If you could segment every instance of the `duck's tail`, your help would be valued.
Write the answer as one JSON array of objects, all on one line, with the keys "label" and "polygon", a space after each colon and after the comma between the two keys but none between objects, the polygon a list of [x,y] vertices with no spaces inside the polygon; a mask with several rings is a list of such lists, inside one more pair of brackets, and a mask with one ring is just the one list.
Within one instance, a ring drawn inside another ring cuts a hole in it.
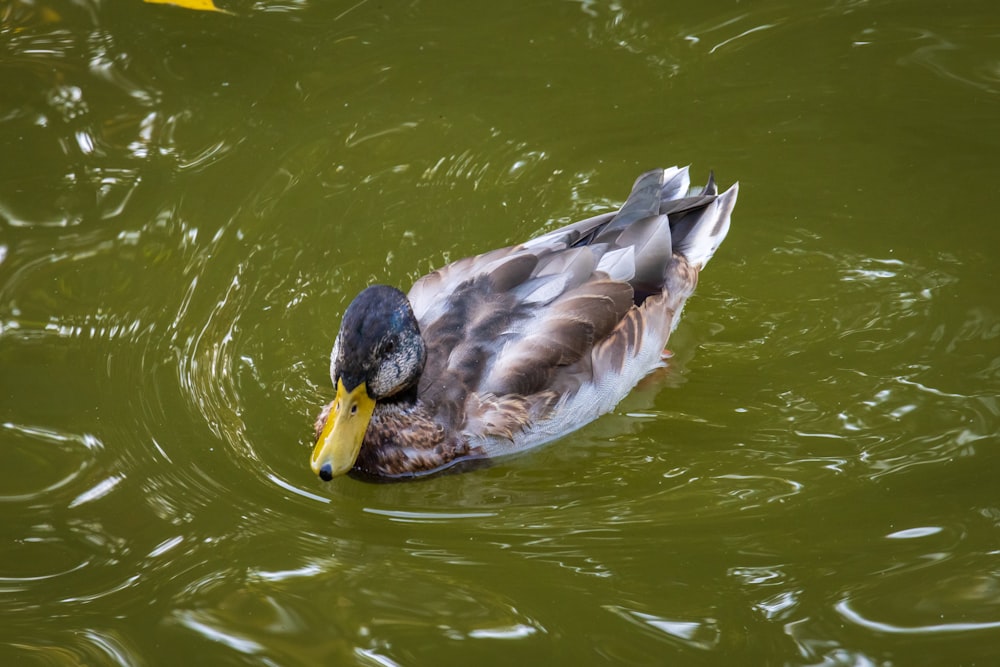
[{"label": "duck's tail", "polygon": [[687,167],[681,168],[672,167],[664,170],[663,183],[660,189],[660,214],[668,214],[673,252],[683,255],[691,265],[700,271],[711,258],[728,233],[731,213],[737,201],[739,187],[737,183],[720,195],[712,174],[704,188],[691,188]]}]

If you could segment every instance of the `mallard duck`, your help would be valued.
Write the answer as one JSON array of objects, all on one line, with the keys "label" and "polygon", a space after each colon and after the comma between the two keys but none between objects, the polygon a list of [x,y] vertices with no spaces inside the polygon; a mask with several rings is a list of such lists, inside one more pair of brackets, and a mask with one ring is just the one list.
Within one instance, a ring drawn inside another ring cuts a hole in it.
[{"label": "mallard duck", "polygon": [[315,421],[316,441],[310,468],[324,480],[346,473],[382,478],[412,477],[438,472],[454,465],[523,451],[565,435],[609,411],[647,374],[663,364],[664,347],[702,270],[727,234],[739,184],[720,195],[711,175],[705,188],[691,189],[687,167],[649,171],[638,178],[621,209],[577,222],[519,244],[456,261],[419,279],[406,294],[391,286],[371,285],[349,304],[332,348],[330,372],[336,394]]}]

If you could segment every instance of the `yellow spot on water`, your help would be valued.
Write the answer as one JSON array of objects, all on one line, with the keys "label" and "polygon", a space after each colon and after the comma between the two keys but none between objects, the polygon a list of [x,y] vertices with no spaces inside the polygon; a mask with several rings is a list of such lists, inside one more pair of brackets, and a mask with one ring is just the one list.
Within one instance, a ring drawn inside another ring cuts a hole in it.
[{"label": "yellow spot on water", "polygon": [[216,7],[212,0],[143,0],[144,2],[154,4],[169,4],[188,9],[203,11],[213,11],[221,13],[231,14],[231,12]]}]

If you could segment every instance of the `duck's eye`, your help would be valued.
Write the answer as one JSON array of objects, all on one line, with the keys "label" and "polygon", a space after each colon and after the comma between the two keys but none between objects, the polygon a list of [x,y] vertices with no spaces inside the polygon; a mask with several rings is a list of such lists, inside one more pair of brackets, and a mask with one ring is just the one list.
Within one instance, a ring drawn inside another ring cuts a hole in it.
[{"label": "duck's eye", "polygon": [[383,350],[384,354],[389,355],[393,354],[395,350],[395,345],[394,341],[390,340],[385,343]]}]

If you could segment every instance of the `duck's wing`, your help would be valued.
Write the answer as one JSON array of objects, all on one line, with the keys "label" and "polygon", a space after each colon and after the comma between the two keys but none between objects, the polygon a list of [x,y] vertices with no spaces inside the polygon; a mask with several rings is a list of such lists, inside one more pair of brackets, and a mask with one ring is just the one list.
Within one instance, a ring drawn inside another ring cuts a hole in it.
[{"label": "duck's wing", "polygon": [[712,182],[701,192],[690,197],[687,170],[674,168],[642,174],[621,210],[569,225],[521,244],[455,262],[419,280],[408,294],[430,350],[418,392],[446,423],[459,424],[467,438],[483,443],[488,454],[517,450],[551,439],[611,409],[636,382],[659,363],[660,353],[685,299],[692,292],[699,270],[724,237],[736,191],[718,196]]},{"label": "duck's wing", "polygon": [[[419,322],[432,321],[441,315],[449,300],[459,287],[471,280],[484,275],[494,276],[493,281],[508,284],[529,277],[538,277],[532,273],[545,275],[559,272],[562,266],[572,270],[574,256],[570,258],[560,256],[568,249],[593,245],[597,233],[607,228],[609,223],[619,220],[619,226],[634,218],[640,208],[645,216],[655,215],[662,199],[646,184],[655,179],[659,181],[658,174],[672,174],[676,172],[679,177],[672,190],[666,191],[670,195],[679,196],[681,184],[687,191],[687,169],[674,168],[667,170],[658,170],[645,174],[638,179],[628,200],[618,212],[609,212],[562,227],[521,244],[502,248],[456,261],[427,274],[415,282],[408,294],[415,315]],[[549,271],[533,271],[542,256],[548,256],[545,262]]]}]

